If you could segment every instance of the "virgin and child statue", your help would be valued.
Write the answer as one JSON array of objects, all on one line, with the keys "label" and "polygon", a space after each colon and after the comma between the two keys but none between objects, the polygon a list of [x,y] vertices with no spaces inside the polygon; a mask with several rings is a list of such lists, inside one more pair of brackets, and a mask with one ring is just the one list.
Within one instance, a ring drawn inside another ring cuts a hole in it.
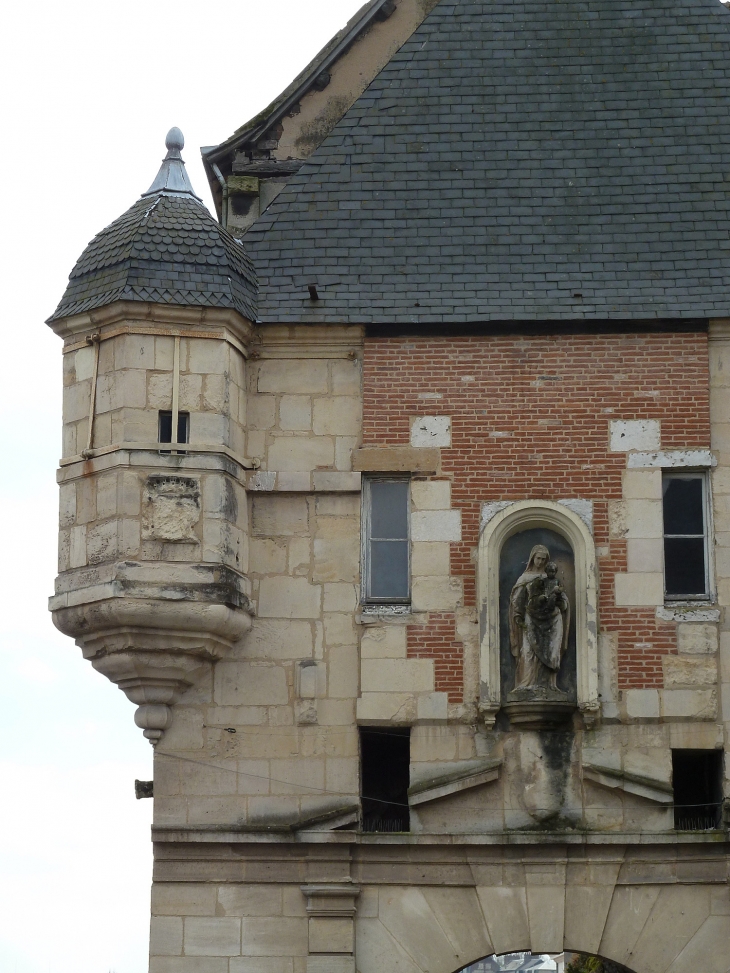
[{"label": "virgin and child statue", "polygon": [[549,550],[542,544],[532,548],[526,568],[512,588],[509,605],[509,629],[511,653],[516,662],[515,691],[541,690],[550,693],[562,693],[557,684],[557,677],[567,648],[570,625],[570,605],[565,591],[557,577],[557,565],[551,561]]}]

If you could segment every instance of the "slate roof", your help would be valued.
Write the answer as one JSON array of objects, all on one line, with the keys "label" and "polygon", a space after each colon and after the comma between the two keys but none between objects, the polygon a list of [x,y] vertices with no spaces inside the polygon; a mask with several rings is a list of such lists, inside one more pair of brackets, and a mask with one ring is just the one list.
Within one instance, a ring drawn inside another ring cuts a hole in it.
[{"label": "slate roof", "polygon": [[[399,323],[702,317],[730,315],[730,12],[713,0],[441,0],[247,234],[245,243],[258,272],[260,320]],[[315,281],[320,300],[310,300],[307,285]]]},{"label": "slate roof", "polygon": [[[191,190],[179,152],[168,142],[169,152],[152,187],[124,214],[95,237],[88,245],[71,273],[65,294],[49,322],[110,304],[115,301],[145,301],[170,305],[233,308],[252,321],[256,316],[256,277],[251,263],[242,245],[223,229]],[[177,185],[190,187],[189,191],[169,188]]]}]

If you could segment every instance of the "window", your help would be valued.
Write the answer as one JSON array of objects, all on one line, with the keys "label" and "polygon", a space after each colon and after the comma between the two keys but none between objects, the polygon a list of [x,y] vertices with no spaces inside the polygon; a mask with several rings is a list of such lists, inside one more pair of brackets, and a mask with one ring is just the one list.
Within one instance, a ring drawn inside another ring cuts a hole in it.
[{"label": "window", "polygon": [[[158,441],[161,443],[169,443],[173,442],[172,435],[172,411],[160,411],[158,422]],[[178,443],[185,443],[189,442],[189,413],[185,412],[178,412],[177,437],[174,441]],[[167,453],[172,452],[165,450],[160,453]]]},{"label": "window", "polygon": [[410,599],[409,489],[410,480],[402,478],[369,478],[364,481],[363,500],[363,602],[371,604],[408,604]]},{"label": "window", "polygon": [[360,728],[361,776],[361,794],[363,819],[362,830],[368,832],[406,832],[410,830],[408,798],[410,763],[410,728]]},{"label": "window", "polygon": [[709,579],[707,513],[707,480],[703,474],[691,474],[667,473],[663,477],[664,571],[666,596],[671,599],[709,599]]},{"label": "window", "polygon": [[675,830],[706,830],[719,828],[722,824],[722,770],[723,750],[672,750],[674,809]]}]

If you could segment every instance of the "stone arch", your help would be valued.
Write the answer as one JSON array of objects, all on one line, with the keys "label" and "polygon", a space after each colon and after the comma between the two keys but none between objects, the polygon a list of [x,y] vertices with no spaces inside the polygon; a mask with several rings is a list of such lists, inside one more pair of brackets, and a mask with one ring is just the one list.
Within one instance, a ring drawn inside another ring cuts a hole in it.
[{"label": "stone arch", "polygon": [[562,535],[572,547],[575,563],[576,598],[575,615],[577,654],[577,702],[586,722],[591,725],[599,713],[598,690],[598,638],[597,577],[595,546],[589,523],[566,504],[543,500],[525,500],[512,503],[491,505],[481,532],[478,549],[478,571],[477,582],[480,628],[480,710],[488,724],[493,723],[501,704],[500,669],[499,562],[504,543],[516,533],[536,527],[548,528]]},{"label": "stone arch", "polygon": [[726,973],[730,965],[730,914],[727,885],[714,887],[709,884],[614,884],[605,869],[617,873],[606,860],[586,865],[584,877],[597,884],[451,887],[382,886],[366,893],[368,915],[357,918],[356,973],[456,973],[487,956],[512,952],[559,953],[563,950],[595,955],[637,973]]}]

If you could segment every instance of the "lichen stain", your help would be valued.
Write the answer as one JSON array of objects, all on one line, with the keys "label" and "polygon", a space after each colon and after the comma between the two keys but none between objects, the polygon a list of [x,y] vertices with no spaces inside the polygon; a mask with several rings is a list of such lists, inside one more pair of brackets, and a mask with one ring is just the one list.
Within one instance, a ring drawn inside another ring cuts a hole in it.
[{"label": "lichen stain", "polygon": [[322,143],[351,105],[351,99],[343,96],[333,96],[327,103],[323,110],[313,119],[304,126],[295,141],[295,146],[307,156]]}]

